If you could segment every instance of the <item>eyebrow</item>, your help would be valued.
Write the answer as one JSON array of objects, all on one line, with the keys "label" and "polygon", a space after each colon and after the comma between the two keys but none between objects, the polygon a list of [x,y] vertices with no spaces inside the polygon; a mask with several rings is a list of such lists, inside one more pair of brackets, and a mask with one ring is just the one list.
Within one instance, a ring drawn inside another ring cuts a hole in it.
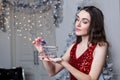
[{"label": "eyebrow", "polygon": [[90,22],[90,20],[86,18],[83,18],[81,19],[86,20]]},{"label": "eyebrow", "polygon": [[[90,22],[90,20],[86,18],[82,18],[82,20],[86,20]],[[77,18],[81,18],[77,15],[76,14]]]}]

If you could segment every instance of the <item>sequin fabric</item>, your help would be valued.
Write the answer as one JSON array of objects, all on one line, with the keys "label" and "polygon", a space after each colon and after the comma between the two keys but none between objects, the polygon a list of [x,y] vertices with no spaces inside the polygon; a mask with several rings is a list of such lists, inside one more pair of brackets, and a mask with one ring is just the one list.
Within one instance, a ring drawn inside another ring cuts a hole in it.
[{"label": "sequin fabric", "polygon": [[[70,59],[69,63],[74,67],[80,71],[86,74],[89,74],[91,66],[93,59],[93,52],[96,46],[97,45],[93,45],[87,48],[84,52],[85,53],[81,53],[83,54],[77,58],[76,57],[76,51],[78,43],[75,43],[71,50],[70,55]],[[69,80],[77,80],[71,73],[70,75],[71,79]]]}]

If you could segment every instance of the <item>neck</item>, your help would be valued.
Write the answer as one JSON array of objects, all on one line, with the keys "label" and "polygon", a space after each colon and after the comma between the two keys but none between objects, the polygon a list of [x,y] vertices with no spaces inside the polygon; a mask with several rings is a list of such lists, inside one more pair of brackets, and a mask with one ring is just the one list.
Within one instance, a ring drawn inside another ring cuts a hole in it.
[{"label": "neck", "polygon": [[80,42],[86,45],[88,45],[88,42],[89,36],[82,36],[82,41]]}]

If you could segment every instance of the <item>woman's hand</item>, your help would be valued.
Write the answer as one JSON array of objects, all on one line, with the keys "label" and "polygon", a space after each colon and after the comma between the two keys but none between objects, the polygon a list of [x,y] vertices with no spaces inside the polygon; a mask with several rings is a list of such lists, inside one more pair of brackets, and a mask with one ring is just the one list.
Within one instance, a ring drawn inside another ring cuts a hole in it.
[{"label": "woman's hand", "polygon": [[62,60],[64,59],[61,58],[51,58],[50,60],[53,62],[61,64]]},{"label": "woman's hand", "polygon": [[32,42],[37,50],[38,50],[39,53],[43,55],[42,57],[40,54],[39,59],[45,61],[49,61],[57,63],[61,63],[62,59],[63,58],[50,58],[47,54],[44,48],[44,44],[39,44],[42,42],[46,42],[44,40],[38,37],[39,38],[37,38]]},{"label": "woman's hand", "polygon": [[61,64],[61,63],[63,59],[61,58],[53,58],[46,56],[39,56],[39,59],[44,61],[48,61]]},{"label": "woman's hand", "polygon": [[44,46],[44,44],[40,44],[40,42],[44,42],[44,40],[38,37],[39,38],[37,38],[32,42],[37,50],[38,50],[39,53],[45,53]]}]

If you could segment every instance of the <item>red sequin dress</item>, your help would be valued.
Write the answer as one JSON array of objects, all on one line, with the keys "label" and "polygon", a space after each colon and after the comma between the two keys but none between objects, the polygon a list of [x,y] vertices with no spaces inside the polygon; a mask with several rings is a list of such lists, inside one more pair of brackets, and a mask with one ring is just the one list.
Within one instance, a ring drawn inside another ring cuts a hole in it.
[{"label": "red sequin dress", "polygon": [[[74,67],[80,71],[86,74],[89,74],[91,67],[91,66],[93,59],[93,52],[96,46],[97,45],[93,45],[87,48],[87,50],[83,53],[82,54],[80,57],[76,58],[76,51],[78,43],[75,43],[71,50],[70,55],[70,59],[69,63]],[[77,80],[71,73],[70,75],[70,80]]]}]

